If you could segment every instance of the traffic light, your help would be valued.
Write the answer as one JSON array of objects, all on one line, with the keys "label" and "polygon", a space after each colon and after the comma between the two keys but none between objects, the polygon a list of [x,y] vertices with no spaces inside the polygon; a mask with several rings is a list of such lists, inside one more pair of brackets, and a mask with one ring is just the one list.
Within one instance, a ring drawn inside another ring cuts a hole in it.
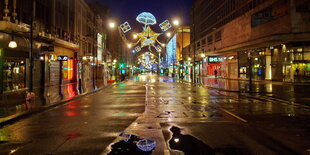
[{"label": "traffic light", "polygon": [[120,62],[120,68],[124,68],[125,66],[126,65],[122,62],[121,64]]}]

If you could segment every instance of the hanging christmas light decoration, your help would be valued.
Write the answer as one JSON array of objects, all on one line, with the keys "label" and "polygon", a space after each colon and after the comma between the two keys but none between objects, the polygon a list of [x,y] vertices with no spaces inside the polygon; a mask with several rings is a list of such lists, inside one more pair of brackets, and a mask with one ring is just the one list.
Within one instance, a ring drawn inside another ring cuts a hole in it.
[{"label": "hanging christmas light decoration", "polygon": [[131,28],[128,22],[126,22],[122,24],[121,23],[120,27],[124,34],[125,33],[126,33],[131,30]]},{"label": "hanging christmas light decoration", "polygon": [[156,57],[153,53],[147,52],[143,54],[138,57],[137,64],[139,64],[143,67],[142,68],[148,69],[152,69],[154,63],[155,64],[157,63],[157,59],[154,57]]},{"label": "hanging christmas light decoration", "polygon": [[[160,24],[159,25],[162,31],[161,33],[157,33],[152,30],[150,26],[155,24],[157,23],[156,19],[154,15],[148,12],[141,12],[136,18],[136,19],[139,23],[144,24],[143,29],[142,27],[142,32],[138,33],[135,33],[136,38],[138,38],[138,41],[134,43],[129,42],[124,34],[128,32],[132,29],[131,28],[128,22],[125,22],[119,26],[121,36],[125,42],[132,45],[132,46],[136,46],[138,47],[135,47],[135,51],[139,52],[144,47],[148,47],[148,51],[152,51],[152,47],[158,52],[162,51],[160,46],[166,45],[160,42],[156,39],[166,31],[171,28],[171,24],[170,24],[169,20],[166,20]],[[138,46],[137,45],[140,43],[140,46]]]}]

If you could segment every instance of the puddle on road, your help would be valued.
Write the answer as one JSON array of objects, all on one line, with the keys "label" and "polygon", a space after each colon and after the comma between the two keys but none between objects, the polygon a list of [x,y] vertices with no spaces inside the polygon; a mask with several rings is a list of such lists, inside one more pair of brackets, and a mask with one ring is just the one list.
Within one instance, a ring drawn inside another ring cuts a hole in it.
[{"label": "puddle on road", "polygon": [[171,149],[173,149],[183,151],[186,155],[193,154],[202,154],[215,155],[215,150],[210,147],[210,146],[206,144],[194,137],[189,135],[185,135],[181,134],[181,129],[177,127],[173,126],[170,130],[173,134],[171,140],[170,138],[169,145]]},{"label": "puddle on road", "polygon": [[125,139],[112,145],[111,148],[112,148],[110,153],[109,151],[109,155],[120,154],[124,154],[147,155],[151,155],[156,146],[156,141],[148,139],[142,139],[137,136],[129,134],[127,134],[123,132],[123,133],[120,134],[120,136],[125,138]]},{"label": "puddle on road", "polygon": [[172,133],[172,137],[169,141],[169,145],[171,149],[178,150],[184,152],[185,155],[199,154],[208,155],[222,154],[223,155],[248,155],[249,153],[244,152],[242,149],[231,146],[225,146],[218,148],[214,148],[214,149],[208,145],[194,137],[190,135],[185,135],[181,133],[181,129],[177,127],[174,126],[169,129]]}]

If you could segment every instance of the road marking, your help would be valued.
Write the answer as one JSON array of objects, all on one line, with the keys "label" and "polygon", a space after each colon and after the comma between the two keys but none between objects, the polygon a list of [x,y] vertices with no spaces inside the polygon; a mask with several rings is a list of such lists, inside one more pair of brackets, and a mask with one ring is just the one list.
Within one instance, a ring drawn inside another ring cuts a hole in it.
[{"label": "road marking", "polygon": [[231,112],[229,112],[229,111],[222,108],[220,108],[221,110],[236,118],[245,123],[247,123],[247,120],[244,119]]},{"label": "road marking", "polygon": [[295,107],[299,107],[304,108],[302,109],[308,111],[310,110],[310,106],[306,105],[305,105],[291,101],[285,101],[287,100],[280,99],[273,97],[262,95],[253,96],[249,95],[242,95],[250,98],[253,98],[257,100],[262,99],[266,101],[275,102],[279,103],[283,105],[291,105]]}]

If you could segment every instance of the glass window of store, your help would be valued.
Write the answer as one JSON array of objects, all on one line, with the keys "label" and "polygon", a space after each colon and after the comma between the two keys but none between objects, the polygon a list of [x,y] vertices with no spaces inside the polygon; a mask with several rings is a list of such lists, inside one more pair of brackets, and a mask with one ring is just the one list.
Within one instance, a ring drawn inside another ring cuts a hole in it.
[{"label": "glass window of store", "polygon": [[26,87],[26,70],[25,59],[9,59],[9,58],[5,60],[3,64],[3,86],[4,92],[22,89]]}]

